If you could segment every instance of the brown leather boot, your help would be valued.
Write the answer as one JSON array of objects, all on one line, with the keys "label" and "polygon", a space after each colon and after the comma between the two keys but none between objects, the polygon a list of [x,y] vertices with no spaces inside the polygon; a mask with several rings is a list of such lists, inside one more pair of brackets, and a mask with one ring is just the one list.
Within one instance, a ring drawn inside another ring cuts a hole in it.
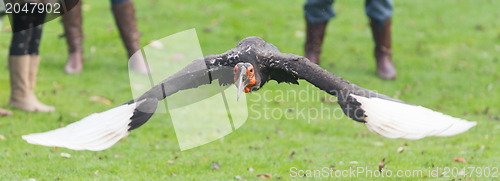
[{"label": "brown leather boot", "polygon": [[388,19],[383,27],[379,27],[372,21],[370,24],[375,45],[374,53],[377,64],[377,72],[379,77],[383,79],[391,80],[396,78],[396,71],[391,57],[392,53],[391,48],[391,19]]},{"label": "brown leather boot", "polygon": [[66,12],[62,18],[62,20],[64,27],[66,39],[68,46],[69,58],[64,68],[67,73],[71,74],[75,74],[81,72],[83,68],[83,53],[82,42],[83,38],[82,25],[82,8],[81,1],[77,1],[79,2],[68,12]]},{"label": "brown leather boot", "polygon": [[[121,37],[127,50],[129,59],[135,53],[141,49],[139,41],[140,34],[137,29],[135,15],[134,16],[135,11],[134,7],[133,2],[129,1],[130,2],[125,2],[113,5],[112,9],[115,19],[115,21],[120,32]],[[141,73],[150,73],[141,55],[140,58],[136,58],[130,59],[129,66],[135,71]],[[138,55],[133,57],[139,57]]]},{"label": "brown leather boot", "polygon": [[305,56],[311,61],[317,64],[319,64],[319,59],[321,51],[321,48],[325,33],[327,22],[318,23],[314,24],[310,23],[305,17],[306,21],[306,40],[304,48],[305,52]]},{"label": "brown leather boot", "polygon": [[29,55],[22,55],[20,56],[9,56],[8,60],[8,64],[10,76],[11,91],[11,95],[9,101],[9,105],[15,108],[23,110],[29,112],[51,112],[55,111],[55,108],[50,106],[45,105],[38,100],[35,95],[33,89],[36,81],[35,77],[38,70],[38,62],[32,62],[32,57]]}]

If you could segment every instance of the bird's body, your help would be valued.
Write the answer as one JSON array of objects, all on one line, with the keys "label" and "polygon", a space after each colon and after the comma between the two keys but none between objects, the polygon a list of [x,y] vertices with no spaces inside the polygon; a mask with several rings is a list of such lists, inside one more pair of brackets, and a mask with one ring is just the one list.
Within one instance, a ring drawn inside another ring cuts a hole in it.
[{"label": "bird's body", "polygon": [[[239,42],[237,47],[219,55],[211,55],[195,61],[178,72],[164,80],[139,97],[111,110],[100,113],[98,117],[92,115],[82,120],[107,119],[107,124],[121,124],[121,126],[110,126],[117,129],[99,128],[106,126],[80,124],[83,134],[78,134],[77,126],[73,125],[47,132],[28,135],[22,137],[30,143],[51,146],[66,147],[72,149],[102,150],[110,147],[119,140],[127,136],[129,132],[145,123],[153,114],[159,101],[179,91],[196,88],[202,85],[208,84],[217,79],[220,85],[236,84],[238,90],[247,92],[261,89],[269,80],[298,84],[298,79],[304,79],[320,89],[338,98],[338,102],[345,114],[354,120],[365,124],[370,131],[391,138],[419,139],[428,136],[449,136],[459,134],[473,127],[476,123],[456,118],[418,106],[411,105],[399,100],[362,88],[327,71],[303,57],[297,55],[281,53],[277,47],[257,37],[248,37]],[[78,141],[57,138],[65,134],[75,134],[81,137],[72,137]],[[200,61],[207,67],[200,69]],[[99,124],[92,121],[86,121],[90,124]],[[70,128],[75,132],[66,131]],[[205,81],[207,76],[211,80]],[[136,109],[129,109],[132,105]],[[128,129],[123,129],[124,125]]]}]

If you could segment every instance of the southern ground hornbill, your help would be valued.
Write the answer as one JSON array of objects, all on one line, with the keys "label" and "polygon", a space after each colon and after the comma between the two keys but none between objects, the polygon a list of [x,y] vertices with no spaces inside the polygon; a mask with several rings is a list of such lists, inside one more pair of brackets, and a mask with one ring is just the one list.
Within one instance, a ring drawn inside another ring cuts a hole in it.
[{"label": "southern ground hornbill", "polygon": [[[179,91],[198,87],[216,80],[222,85],[235,84],[238,89],[238,99],[241,92],[248,92],[258,90],[269,80],[298,84],[297,79],[304,79],[320,89],[338,98],[338,102],[345,114],[354,120],[363,123],[372,132],[390,138],[419,139],[428,136],[452,136],[466,131],[477,124],[475,122],[471,122],[439,113],[426,108],[405,103],[399,100],[362,88],[327,71],[303,57],[292,54],[281,53],[278,48],[258,37],[248,37],[239,42],[237,47],[219,55],[211,55],[194,61],[175,74],[167,78],[139,97],[124,104],[104,112],[93,114],[79,121],[58,129],[42,133],[23,135],[23,139],[32,144],[62,147],[77,150],[103,150],[109,148],[121,139],[125,138],[131,131],[145,123],[153,114],[159,101]],[[206,77],[210,77],[210,81],[201,81]],[[203,68],[199,68],[201,61]]]}]

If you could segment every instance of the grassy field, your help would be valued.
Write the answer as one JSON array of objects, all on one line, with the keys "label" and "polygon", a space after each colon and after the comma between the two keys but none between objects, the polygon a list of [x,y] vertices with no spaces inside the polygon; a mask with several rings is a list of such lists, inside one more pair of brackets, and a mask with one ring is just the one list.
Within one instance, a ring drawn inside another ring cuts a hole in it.
[{"label": "grassy field", "polygon": [[[146,124],[108,150],[98,152],[69,150],[31,145],[21,139],[21,135],[54,129],[76,121],[92,113],[106,110],[132,99],[127,70],[127,57],[111,14],[109,2],[90,0],[84,1],[85,69],[80,75],[66,75],[63,70],[67,56],[61,23],[57,20],[46,23],[41,48],[42,59],[36,92],[40,100],[58,108],[55,113],[29,113],[13,110],[14,116],[0,119],[0,180],[26,180],[32,178],[39,180],[230,180],[238,176],[247,180],[260,179],[257,174],[271,174],[273,179],[290,180],[291,166],[303,170],[320,169],[328,167],[344,170],[360,167],[376,171],[382,159],[386,159],[385,169],[393,170],[393,181],[397,170],[423,170],[423,177],[435,179],[429,171],[439,169],[439,180],[458,179],[444,175],[445,168],[485,167],[500,167],[500,50],[500,2],[491,0],[396,1],[393,21],[393,56],[398,72],[396,81],[384,81],[377,78],[372,54],[373,46],[370,31],[361,0],[339,1],[335,7],[339,15],[329,23],[321,64],[323,68],[361,86],[417,105],[421,105],[450,115],[478,122],[477,126],[458,136],[442,138],[427,138],[416,141],[383,138],[370,133],[364,126],[345,117],[337,119],[306,119],[293,117],[297,108],[311,109],[324,107],[339,108],[336,104],[317,99],[301,104],[292,97],[283,100],[252,102],[265,94],[271,99],[285,90],[308,91],[311,95],[318,92],[305,81],[300,86],[269,83],[261,90],[247,95],[248,105],[257,105],[247,121],[242,127],[224,138],[187,151],[180,151],[169,114],[157,114]],[[218,54],[236,46],[237,42],[248,36],[259,36],[278,47],[281,51],[303,55],[305,28],[301,0],[286,1],[244,0],[220,1],[136,1],[138,26],[142,34],[141,44],[146,45],[151,41],[191,28],[196,28],[204,55]],[[0,106],[6,109],[10,88],[6,60],[11,35],[8,20],[4,19],[0,40],[0,88]],[[293,118],[270,116],[264,107],[284,112],[289,111]],[[93,95],[111,100],[111,105],[88,101]],[[471,180],[498,180],[473,173]],[[454,162],[455,157],[463,157],[467,162]],[[211,169],[212,162],[217,162],[221,169]],[[366,180],[363,173],[359,178],[349,178],[353,180]],[[71,158],[62,157],[60,153],[69,153]],[[397,151],[401,146],[405,149],[401,154]],[[253,116],[259,112],[263,116]]]}]

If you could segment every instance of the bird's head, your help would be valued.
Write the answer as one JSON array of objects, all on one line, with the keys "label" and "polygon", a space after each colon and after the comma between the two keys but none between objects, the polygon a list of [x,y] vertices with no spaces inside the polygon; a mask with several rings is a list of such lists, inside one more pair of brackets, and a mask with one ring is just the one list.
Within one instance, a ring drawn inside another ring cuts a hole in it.
[{"label": "bird's head", "polygon": [[254,66],[250,63],[245,62],[241,62],[237,64],[236,64],[233,71],[234,71],[234,81],[236,86],[238,90],[237,98],[238,100],[240,95],[243,91],[246,93],[259,88],[259,85],[257,84],[256,73]]}]

